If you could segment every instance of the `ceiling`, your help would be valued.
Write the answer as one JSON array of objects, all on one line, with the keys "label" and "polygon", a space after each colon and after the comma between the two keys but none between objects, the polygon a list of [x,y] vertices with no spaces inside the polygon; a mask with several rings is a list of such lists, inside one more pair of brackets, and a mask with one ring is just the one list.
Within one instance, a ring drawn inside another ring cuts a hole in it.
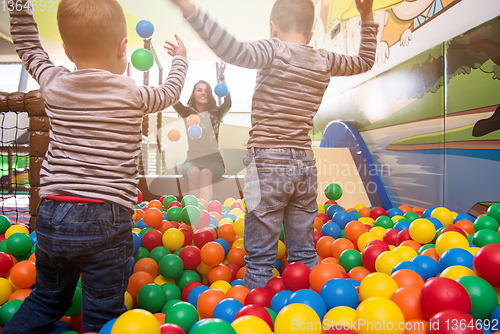
[{"label": "ceiling", "polygon": [[[141,20],[148,20],[153,24],[155,31],[152,41],[160,60],[169,60],[170,58],[163,48],[164,40],[174,41],[174,33],[178,34],[188,48],[188,60],[218,61],[218,58],[205,45],[187,22],[185,22],[179,9],[166,0],[149,0],[145,1],[129,0],[118,0],[125,11],[129,28],[128,56],[136,49],[142,46],[143,40],[135,33],[135,25]],[[198,0],[199,5],[210,13],[219,23],[225,27],[239,39],[245,41],[251,41],[269,36],[269,14],[274,1],[270,0]],[[48,0],[48,2],[54,1],[53,11],[36,11],[35,15],[39,28],[42,44],[53,61],[69,61],[63,52],[56,22],[56,8],[60,0]],[[0,38],[0,62],[20,61],[13,51],[13,47],[4,39]],[[7,11],[0,10],[0,37],[9,37],[9,16]]]}]

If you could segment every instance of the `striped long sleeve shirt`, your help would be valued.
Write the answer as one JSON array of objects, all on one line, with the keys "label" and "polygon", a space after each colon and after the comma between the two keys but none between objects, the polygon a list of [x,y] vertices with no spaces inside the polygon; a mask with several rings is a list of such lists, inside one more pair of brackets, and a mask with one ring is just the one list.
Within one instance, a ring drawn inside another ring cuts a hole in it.
[{"label": "striped long sleeve shirt", "polygon": [[186,19],[206,43],[222,60],[237,66],[258,70],[252,102],[250,136],[247,143],[247,148],[266,148],[275,147],[284,148],[311,149],[311,140],[308,134],[312,127],[314,117],[319,107],[331,76],[347,76],[362,73],[371,69],[375,61],[377,24],[373,22],[361,22],[361,44],[358,56],[341,55],[322,49],[315,49],[304,44],[284,42],[276,38],[260,40],[248,43],[239,41],[198,8]]},{"label": "striped long sleeve shirt", "polygon": [[62,194],[100,200],[117,204],[133,212],[137,200],[138,164],[142,140],[142,119],[145,114],[161,111],[178,100],[184,83],[188,65],[185,58],[179,56],[173,57],[171,70],[164,84],[157,87],[138,86],[133,79],[98,69],[85,69],[72,72],[63,67],[55,66],[43,49],[39,39],[38,28],[30,10],[26,10],[24,0],[22,10],[10,12],[11,33],[15,48],[29,74],[40,84],[40,91],[45,103],[45,110],[50,122],[49,137],[49,145],[40,172],[40,196],[55,195]]}]

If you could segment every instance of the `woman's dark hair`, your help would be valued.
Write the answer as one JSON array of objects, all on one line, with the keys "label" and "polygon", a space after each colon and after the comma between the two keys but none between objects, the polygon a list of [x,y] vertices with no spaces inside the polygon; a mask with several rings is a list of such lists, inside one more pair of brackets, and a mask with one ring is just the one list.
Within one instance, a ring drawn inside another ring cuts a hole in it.
[{"label": "woman's dark hair", "polygon": [[198,84],[205,84],[206,86],[208,100],[207,111],[215,109],[217,106],[212,90],[211,85],[207,82],[203,80],[200,80],[199,82],[194,85],[192,93],[189,100],[188,101],[188,106],[190,106],[196,109],[194,94],[194,93]]}]

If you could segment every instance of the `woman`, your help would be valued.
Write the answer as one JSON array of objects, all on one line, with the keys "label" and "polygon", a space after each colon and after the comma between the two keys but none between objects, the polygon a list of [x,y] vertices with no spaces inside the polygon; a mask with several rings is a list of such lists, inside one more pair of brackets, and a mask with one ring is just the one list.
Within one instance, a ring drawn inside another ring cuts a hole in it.
[{"label": "woman", "polygon": [[[195,85],[187,106],[183,105],[179,102],[173,105],[176,111],[184,120],[187,129],[189,128],[188,117],[196,114],[199,118],[199,125],[203,131],[200,138],[192,138],[188,135],[188,149],[186,161],[183,164],[181,170],[182,175],[188,180],[189,193],[208,202],[212,201],[213,193],[213,183],[217,181],[225,172],[225,166],[218,145],[219,128],[222,119],[230,109],[231,105],[231,98],[229,93],[225,96],[223,104],[217,107],[215,99],[213,95],[211,86],[206,82],[202,80]],[[224,73],[226,64],[222,62],[219,67],[218,76],[220,81],[225,84],[225,80]]]}]

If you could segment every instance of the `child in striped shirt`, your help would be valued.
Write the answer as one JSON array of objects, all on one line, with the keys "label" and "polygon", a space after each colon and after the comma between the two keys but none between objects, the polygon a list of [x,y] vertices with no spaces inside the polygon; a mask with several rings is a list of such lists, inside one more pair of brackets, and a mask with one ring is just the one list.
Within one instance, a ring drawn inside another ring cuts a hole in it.
[{"label": "child in striped shirt", "polygon": [[[160,111],[177,101],[183,86],[187,70],[186,49],[177,37],[177,44],[167,43],[166,48],[173,58],[171,70],[164,84],[157,87],[138,87],[133,79],[122,76],[127,67],[127,25],[123,9],[116,0],[62,0],[58,6],[57,21],[66,54],[78,69],[72,72],[63,67],[54,65],[40,43],[38,31],[29,0],[16,0],[16,6],[9,6],[11,29],[14,46],[27,70],[40,85],[40,91],[45,103],[45,110],[50,122],[48,149],[40,171],[40,202],[35,228],[37,235],[36,260],[37,272],[35,288],[3,329],[2,333],[45,333],[51,324],[59,320],[71,306],[75,290],[82,295],[82,323],[84,332],[98,332],[105,323],[125,312],[124,297],[131,271],[133,247],[132,230],[139,175],[137,166],[140,153],[142,120],[146,114]],[[81,275],[81,290],[76,290]]]},{"label": "child in striped shirt", "polygon": [[317,212],[317,171],[312,151],[309,133],[313,124],[313,118],[319,107],[331,76],[355,75],[369,70],[375,61],[377,24],[373,22],[372,0],[356,0],[356,6],[361,16],[361,43],[358,56],[341,55],[322,49],[314,49],[306,44],[310,43],[314,18],[314,5],[311,0],[277,0],[272,8],[270,20],[271,38],[248,43],[239,41],[188,0],[170,0],[182,10],[182,14],[205,42],[223,61],[245,68],[258,69],[256,84],[252,101],[250,136],[247,143],[246,169],[244,194],[245,212],[244,246],[247,252],[244,285],[249,289],[264,288],[269,279],[273,277],[272,271],[276,258],[280,233],[283,224],[288,262],[303,262],[312,269],[318,262],[313,240],[313,222]]}]

